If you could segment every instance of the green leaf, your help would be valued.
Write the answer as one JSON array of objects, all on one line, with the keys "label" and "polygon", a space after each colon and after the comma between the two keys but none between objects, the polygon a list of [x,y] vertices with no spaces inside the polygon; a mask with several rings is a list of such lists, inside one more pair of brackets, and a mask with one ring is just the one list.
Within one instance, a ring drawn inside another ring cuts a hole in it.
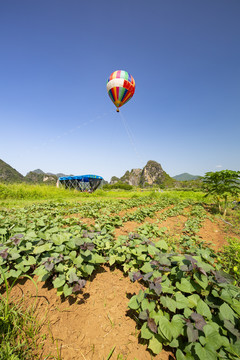
[{"label": "green leaf", "polygon": [[179,346],[179,342],[176,338],[174,339],[173,339],[169,345],[169,347],[178,348]]},{"label": "green leaf", "polygon": [[141,288],[140,290],[136,298],[137,298],[138,303],[140,304],[144,298],[144,292]]},{"label": "green leaf", "polygon": [[143,326],[141,328],[141,336],[142,338],[147,340],[152,338],[154,335],[153,331],[152,333],[151,331],[147,326],[147,322],[144,322]]},{"label": "green leaf", "polygon": [[208,335],[206,338],[206,344],[207,344],[215,351],[219,349],[223,344],[222,336],[220,335],[218,331],[215,331],[211,333],[209,337]]},{"label": "green leaf", "polygon": [[11,257],[11,260],[15,260],[21,257],[20,253],[19,255],[19,250],[15,248],[14,248],[10,250],[9,253]]},{"label": "green leaf", "polygon": [[22,273],[22,272],[21,270],[17,270],[11,269],[8,274],[8,278],[12,278],[10,277],[14,278],[18,278]]},{"label": "green leaf", "polygon": [[240,358],[240,341],[235,342],[234,344],[230,344],[230,345],[226,350],[237,357],[238,358]]},{"label": "green leaf", "polygon": [[76,273],[76,270],[72,268],[67,272],[67,274],[66,275],[68,279],[69,283],[77,282],[79,279],[79,278]]},{"label": "green leaf", "polygon": [[34,265],[36,264],[36,258],[32,256],[28,256],[28,259],[25,258],[22,263],[24,265],[31,265],[29,266]]},{"label": "green leaf", "polygon": [[145,273],[148,273],[153,271],[153,268],[150,263],[146,262],[148,263],[146,263],[142,266],[140,270]]},{"label": "green leaf", "polygon": [[94,269],[94,266],[90,264],[85,265],[83,267],[83,271],[89,275],[91,275]]},{"label": "green leaf", "polygon": [[178,292],[175,293],[176,303],[176,308],[179,309],[183,309],[189,306],[189,302],[188,298],[183,295],[182,293]]},{"label": "green leaf", "polygon": [[58,288],[62,287],[65,283],[65,276],[61,275],[60,276],[56,278],[53,282],[53,284],[54,288]]},{"label": "green leaf", "polygon": [[212,315],[208,305],[202,300],[200,299],[198,302],[196,310],[197,312],[198,313],[203,316],[210,320],[212,319]]},{"label": "green leaf", "polygon": [[182,278],[181,281],[181,283],[177,282],[176,285],[177,288],[181,291],[186,293],[190,293],[194,292],[195,289],[194,288],[189,280],[185,278]]},{"label": "green leaf", "polygon": [[104,257],[95,253],[96,254],[92,254],[92,262],[96,264],[101,264],[106,262],[104,261],[106,261]]},{"label": "green leaf", "polygon": [[73,261],[75,260],[77,253],[75,250],[73,252],[72,250],[69,254],[69,258]]},{"label": "green leaf", "polygon": [[167,279],[161,283],[162,289],[162,293],[166,293],[173,294],[174,290],[174,286],[173,288],[172,284],[169,279]]},{"label": "green leaf", "polygon": [[204,289],[206,289],[208,285],[208,277],[202,274],[196,273],[195,272],[194,277],[195,281]]},{"label": "green leaf", "polygon": [[165,240],[161,240],[155,243],[155,245],[156,247],[162,250],[166,250],[166,251],[168,250],[168,246]]},{"label": "green leaf", "polygon": [[177,338],[182,332],[182,330],[184,325],[183,318],[181,315],[174,315],[172,319],[170,324],[171,326],[171,330],[172,336],[173,338]]},{"label": "green leaf", "polygon": [[80,255],[74,259],[73,262],[77,267],[81,267],[82,263],[83,263],[83,259],[81,255]]},{"label": "green leaf", "polygon": [[205,350],[204,347],[201,346],[200,343],[195,343],[194,347],[195,351],[198,356],[200,360],[207,360],[208,358]]},{"label": "green leaf", "polygon": [[161,302],[164,307],[169,309],[170,311],[175,313],[176,311],[176,301],[173,299],[167,296],[161,296],[160,299]]},{"label": "green leaf", "polygon": [[132,309],[137,310],[140,306],[139,302],[137,301],[137,297],[135,294],[130,300],[128,304],[128,307]]},{"label": "green leaf", "polygon": [[231,308],[227,303],[224,303],[220,306],[219,311],[221,315],[223,321],[225,319],[231,321],[232,323],[234,322],[235,314],[233,310]]},{"label": "green leaf", "polygon": [[148,252],[150,255],[154,255],[158,253],[159,251],[155,246],[149,245],[148,246]]},{"label": "green leaf", "polygon": [[197,307],[197,304],[200,298],[200,296],[196,294],[195,294],[188,296],[188,300],[189,304],[188,306],[191,308],[193,308]]},{"label": "green leaf", "polygon": [[41,253],[50,251],[52,249],[52,245],[54,244],[51,243],[44,243],[46,244],[34,247],[33,252],[35,254],[39,254]]},{"label": "green leaf", "polygon": [[116,261],[116,255],[111,255],[109,259],[109,265],[112,266]]},{"label": "green leaf", "polygon": [[71,295],[72,293],[72,291],[73,287],[69,287],[66,283],[63,288],[63,292],[65,297],[67,297]]},{"label": "green leaf", "polygon": [[186,360],[186,358],[182,351],[179,349],[177,349],[176,354],[176,359],[179,360]]},{"label": "green leaf", "polygon": [[164,337],[164,338],[170,342],[172,339],[172,332],[171,325],[168,319],[164,316],[159,320],[159,324],[158,331],[160,331],[159,334]]},{"label": "green leaf", "polygon": [[184,310],[184,314],[185,318],[189,318],[192,313],[192,309],[186,308]]},{"label": "green leaf", "polygon": [[233,301],[232,305],[231,305],[235,312],[240,316],[240,301],[236,300],[238,299],[233,299]]},{"label": "green leaf", "polygon": [[154,354],[158,354],[160,353],[162,349],[162,345],[160,341],[158,340],[156,336],[153,336],[150,340],[148,346],[148,347]]},{"label": "green leaf", "polygon": [[149,312],[150,312],[154,310],[156,305],[154,301],[150,301],[150,303],[145,297],[141,303],[142,310],[147,310],[148,308]]}]

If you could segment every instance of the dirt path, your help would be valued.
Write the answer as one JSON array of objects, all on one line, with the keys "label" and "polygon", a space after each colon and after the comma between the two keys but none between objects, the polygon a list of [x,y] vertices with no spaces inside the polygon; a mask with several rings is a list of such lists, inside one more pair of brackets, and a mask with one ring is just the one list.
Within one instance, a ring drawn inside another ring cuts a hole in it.
[{"label": "dirt path", "polygon": [[[124,277],[122,272],[116,268],[113,272],[108,267],[104,267],[96,275],[93,281],[88,281],[83,293],[78,295],[77,299],[70,298],[69,300],[61,301],[61,297],[57,297],[55,289],[48,289],[44,283],[38,283],[38,295],[37,299],[38,303],[37,310],[40,318],[45,318],[44,324],[41,331],[42,335],[46,334],[46,339],[40,359],[44,360],[49,353],[53,356],[57,356],[57,343],[62,360],[106,360],[111,350],[115,347],[111,360],[151,360],[152,356],[146,349],[146,345],[140,344],[138,338],[139,331],[136,330],[136,324],[134,320],[128,316],[127,312],[128,296],[138,293],[140,286],[138,283],[132,283],[128,277]],[[27,298],[36,292],[32,281],[26,281],[24,284],[15,286],[13,290],[12,296],[19,297],[23,295]],[[163,351],[153,359],[157,360],[165,360],[169,359],[170,353]]]}]

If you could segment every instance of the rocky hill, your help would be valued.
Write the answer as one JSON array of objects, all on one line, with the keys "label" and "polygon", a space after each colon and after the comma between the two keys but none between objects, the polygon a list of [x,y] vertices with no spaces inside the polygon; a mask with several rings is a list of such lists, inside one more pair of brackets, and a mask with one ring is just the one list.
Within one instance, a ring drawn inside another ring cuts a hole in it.
[{"label": "rocky hill", "polygon": [[41,171],[42,172],[30,171],[32,172],[28,172],[24,179],[26,182],[31,183],[39,183],[52,184],[56,184],[58,178],[56,175],[52,174],[50,175],[45,173]]},{"label": "rocky hill", "polygon": [[0,182],[12,183],[16,183],[23,182],[24,180],[24,176],[17,171],[17,170],[13,168],[2,160],[0,158]]},{"label": "rocky hill", "polygon": [[164,187],[170,187],[175,185],[178,182],[172,178],[163,170],[161,165],[157,161],[149,160],[143,169],[133,169],[130,171],[126,171],[126,173],[120,178],[115,177],[115,176],[111,178],[110,184],[115,184],[113,183],[119,182],[126,183],[130,185],[137,186],[146,187],[156,185]]}]

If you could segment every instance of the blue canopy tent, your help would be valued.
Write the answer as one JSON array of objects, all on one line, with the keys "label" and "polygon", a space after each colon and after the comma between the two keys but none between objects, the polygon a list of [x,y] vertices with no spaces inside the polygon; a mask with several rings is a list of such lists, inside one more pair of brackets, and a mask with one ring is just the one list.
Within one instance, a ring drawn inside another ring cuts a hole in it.
[{"label": "blue canopy tent", "polygon": [[58,180],[59,185],[63,186],[67,189],[75,189],[81,191],[85,191],[92,192],[96,190],[101,184],[103,179],[101,176],[95,175],[82,175],[78,176],[74,176],[60,177]]}]

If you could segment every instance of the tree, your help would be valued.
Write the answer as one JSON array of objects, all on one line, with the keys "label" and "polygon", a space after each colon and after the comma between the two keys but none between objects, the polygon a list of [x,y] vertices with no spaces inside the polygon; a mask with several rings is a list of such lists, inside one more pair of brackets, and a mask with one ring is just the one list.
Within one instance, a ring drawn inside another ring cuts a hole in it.
[{"label": "tree", "polygon": [[225,217],[227,209],[228,200],[229,196],[237,196],[240,192],[240,171],[224,170],[216,172],[207,172],[203,179],[204,187],[207,191],[206,196],[212,195],[216,198],[220,213],[222,212],[224,217]]}]

